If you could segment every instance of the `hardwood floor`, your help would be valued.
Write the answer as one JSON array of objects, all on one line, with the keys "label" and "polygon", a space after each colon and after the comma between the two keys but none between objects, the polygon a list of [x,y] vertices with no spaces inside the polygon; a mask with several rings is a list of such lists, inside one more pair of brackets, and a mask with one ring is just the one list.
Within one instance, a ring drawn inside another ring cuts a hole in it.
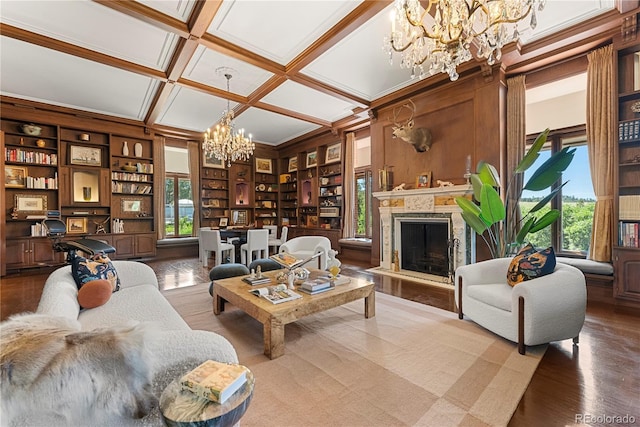
[{"label": "hardwood floor", "polygon": [[[574,348],[570,340],[550,345],[508,426],[627,425],[640,425],[640,326],[638,314],[616,312],[612,306],[605,304],[588,303],[587,316],[578,347]],[[367,266],[355,263],[343,262],[343,274],[362,277],[375,283],[378,291],[453,311],[454,307],[453,292],[404,280],[379,276],[366,272]],[[36,309],[47,273],[11,276],[0,279],[0,316],[2,320],[13,314]],[[203,268],[197,258],[148,262],[157,274],[161,290],[172,289],[208,281],[208,269]],[[614,417],[624,417],[616,423]]]}]

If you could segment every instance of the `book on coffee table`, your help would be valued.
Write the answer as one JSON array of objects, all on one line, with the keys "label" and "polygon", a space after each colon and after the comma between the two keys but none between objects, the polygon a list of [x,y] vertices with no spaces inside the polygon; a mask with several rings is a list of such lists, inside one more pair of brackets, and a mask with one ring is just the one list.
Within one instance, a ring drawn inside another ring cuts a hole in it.
[{"label": "book on coffee table", "polygon": [[286,253],[280,253],[270,256],[270,258],[278,263],[285,268],[292,269],[296,268],[303,265],[312,260],[320,256],[323,253],[319,252],[305,259],[300,259],[290,254]]},{"label": "book on coffee table", "polygon": [[280,285],[264,287],[250,290],[248,291],[257,296],[265,299],[274,304],[277,304],[301,298],[301,295],[287,288],[287,286],[281,283]]}]

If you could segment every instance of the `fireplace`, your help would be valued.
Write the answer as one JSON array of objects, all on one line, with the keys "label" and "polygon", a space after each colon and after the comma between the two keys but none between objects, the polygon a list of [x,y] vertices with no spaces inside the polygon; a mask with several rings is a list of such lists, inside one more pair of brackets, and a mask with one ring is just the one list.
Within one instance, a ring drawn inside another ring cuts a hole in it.
[{"label": "fireplace", "polygon": [[449,266],[448,243],[450,239],[449,220],[445,218],[439,219],[435,218],[429,219],[424,218],[414,219],[397,219],[396,234],[396,242],[395,247],[398,253],[399,270],[404,270],[449,278]]}]

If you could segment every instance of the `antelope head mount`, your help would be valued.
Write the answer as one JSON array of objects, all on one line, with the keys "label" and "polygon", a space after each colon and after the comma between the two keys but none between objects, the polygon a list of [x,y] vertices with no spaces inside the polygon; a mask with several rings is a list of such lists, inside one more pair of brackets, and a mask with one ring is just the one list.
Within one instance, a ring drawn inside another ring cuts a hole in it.
[{"label": "antelope head mount", "polygon": [[[429,150],[432,144],[432,136],[430,131],[426,128],[414,128],[414,122],[413,118],[415,114],[416,106],[410,99],[408,103],[394,109],[392,138],[399,138],[413,146],[417,152],[425,152]],[[400,123],[397,121],[400,113],[404,108],[408,109],[412,112],[410,118],[404,122]]]}]

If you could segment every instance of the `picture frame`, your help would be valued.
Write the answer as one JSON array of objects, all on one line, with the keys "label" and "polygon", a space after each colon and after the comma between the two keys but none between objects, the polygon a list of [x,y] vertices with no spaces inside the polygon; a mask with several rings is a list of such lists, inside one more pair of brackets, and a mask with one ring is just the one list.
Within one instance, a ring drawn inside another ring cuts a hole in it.
[{"label": "picture frame", "polygon": [[220,227],[224,227],[228,226],[228,218],[224,217],[226,218],[220,218],[219,223],[219,225]]},{"label": "picture frame", "polygon": [[333,163],[338,162],[341,160],[341,148],[342,144],[341,143],[337,143],[327,147],[326,153],[325,156],[325,164]]},{"label": "picture frame", "polygon": [[306,156],[306,167],[308,168],[313,167],[317,165],[317,151],[311,151],[313,152],[308,152]]},{"label": "picture frame", "polygon": [[14,206],[16,211],[21,212],[43,212],[47,210],[47,195],[21,194],[16,194],[14,198]]},{"label": "picture frame", "polygon": [[247,211],[245,210],[236,210],[232,211],[232,221],[233,225],[246,225],[247,223]]},{"label": "picture frame", "polygon": [[288,172],[296,172],[298,168],[298,158],[299,157],[295,156],[288,159]]},{"label": "picture frame", "polygon": [[121,201],[121,209],[122,213],[132,213],[139,214],[142,210],[142,200],[134,198],[123,198]]},{"label": "picture frame", "polygon": [[203,167],[216,168],[221,169],[225,169],[225,165],[223,161],[219,159],[217,159],[212,153],[206,154],[208,153],[203,153]]},{"label": "picture frame", "polygon": [[67,217],[66,222],[67,234],[82,234],[87,233],[87,217]]},{"label": "picture frame", "polygon": [[26,186],[27,168],[15,166],[5,165],[5,188],[25,188]]},{"label": "picture frame", "polygon": [[272,159],[260,158],[255,157],[256,165],[256,173],[262,173],[271,174],[273,173],[272,164]]},{"label": "picture frame", "polygon": [[416,179],[416,188],[431,188],[432,172],[430,171],[428,172],[424,172],[418,175]]},{"label": "picture frame", "polygon": [[99,147],[92,147],[76,145],[69,145],[69,163],[75,165],[87,166],[91,166],[102,167],[102,149]]}]

